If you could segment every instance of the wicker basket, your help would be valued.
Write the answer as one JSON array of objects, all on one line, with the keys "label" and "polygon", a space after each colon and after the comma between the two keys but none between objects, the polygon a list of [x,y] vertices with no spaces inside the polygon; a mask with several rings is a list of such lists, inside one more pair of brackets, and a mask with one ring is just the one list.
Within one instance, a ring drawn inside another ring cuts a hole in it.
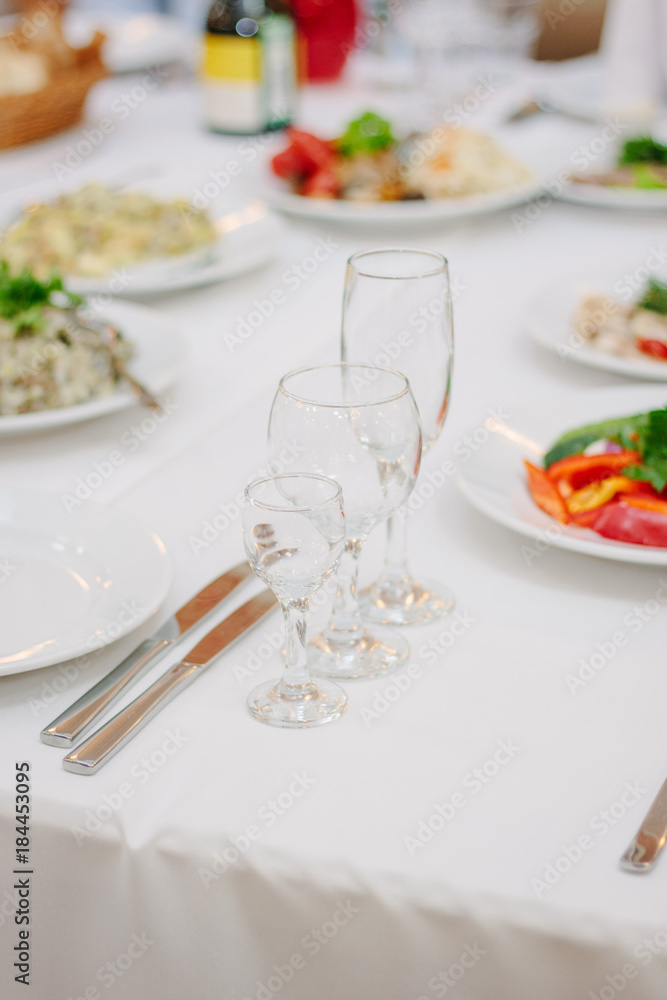
[{"label": "wicker basket", "polygon": [[47,137],[73,127],[82,119],[86,96],[93,84],[108,74],[102,59],[101,48],[105,36],[98,31],[89,45],[74,51],[76,62],[72,67],[57,72],[43,89],[34,93],[0,98],[0,149],[12,147]]}]

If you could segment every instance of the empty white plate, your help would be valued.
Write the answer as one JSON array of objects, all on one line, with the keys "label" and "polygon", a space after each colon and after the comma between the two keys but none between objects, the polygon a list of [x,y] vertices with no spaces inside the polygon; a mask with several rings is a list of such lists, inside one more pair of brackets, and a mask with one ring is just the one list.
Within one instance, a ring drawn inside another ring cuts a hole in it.
[{"label": "empty white plate", "polygon": [[166,596],[171,582],[170,563],[163,543],[153,532],[129,515],[89,499],[76,502],[55,494],[17,489],[0,489],[0,675],[22,672],[91,653],[135,629],[154,614]]}]

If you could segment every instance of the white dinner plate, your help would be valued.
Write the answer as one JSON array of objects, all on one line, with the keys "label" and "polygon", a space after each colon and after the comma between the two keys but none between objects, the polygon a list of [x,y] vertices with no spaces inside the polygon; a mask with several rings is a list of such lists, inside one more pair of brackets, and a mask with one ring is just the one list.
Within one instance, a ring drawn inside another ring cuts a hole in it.
[{"label": "white dinner plate", "polygon": [[667,190],[646,190],[606,186],[573,182],[563,186],[562,190],[558,197],[568,202],[595,207],[629,210],[656,211],[667,211]]},{"label": "white dinner plate", "polygon": [[[535,340],[558,355],[564,363],[572,362],[628,376],[657,381],[667,381],[667,362],[654,359],[637,352],[636,356],[623,356],[598,350],[579,335],[571,322],[579,301],[587,294],[598,293],[623,303],[628,303],[627,284],[623,277],[637,270],[636,262],[618,274],[617,279],[604,275],[596,279],[576,281],[561,281],[542,291],[529,306],[526,318],[527,329]],[[663,280],[667,277],[663,272],[654,271],[652,275]],[[644,278],[635,295],[639,294],[645,282]]]},{"label": "white dinner plate", "polygon": [[525,203],[543,193],[543,182],[536,176],[510,189],[502,191],[448,198],[392,202],[366,203],[333,199],[310,198],[295,194],[289,190],[287,182],[271,173],[268,158],[264,165],[258,191],[261,198],[274,208],[286,214],[329,222],[339,223],[387,226],[413,226],[418,224],[452,220],[503,210]]},{"label": "white dinner plate", "polygon": [[[135,355],[128,365],[128,370],[155,395],[159,396],[174,382],[182,365],[185,352],[182,338],[159,313],[140,305],[120,300],[111,300],[100,312],[100,318],[112,322],[135,346]],[[0,436],[42,431],[99,417],[136,404],[137,397],[130,387],[121,382],[112,394],[72,406],[23,414],[0,416]]]},{"label": "white dinner plate", "polygon": [[0,604],[3,613],[0,634],[0,675],[18,673],[92,653],[137,628],[157,610],[167,594],[171,580],[170,564],[162,541],[140,522],[121,512],[88,499],[68,509],[60,495],[25,490],[0,488]]},{"label": "white dinner plate", "polygon": [[[246,201],[234,210],[215,217],[215,223],[221,235],[217,242],[199,251],[176,258],[157,260],[131,268],[121,269],[124,295],[148,295],[202,286],[231,278],[258,268],[278,254],[285,232],[284,222],[259,201]],[[114,279],[107,277],[98,279],[69,276],[66,280],[67,287],[84,294],[108,290]]]},{"label": "white dinner plate", "polygon": [[611,418],[639,413],[667,405],[667,387],[649,386],[591,390],[577,399],[557,397],[516,413],[504,423],[493,425],[489,441],[477,451],[460,472],[458,482],[463,493],[475,507],[490,518],[523,535],[553,546],[601,558],[648,565],[667,566],[667,549],[629,544],[604,538],[589,529],[562,525],[535,506],[528,490],[523,458],[539,465],[547,448],[562,434],[577,427]]}]

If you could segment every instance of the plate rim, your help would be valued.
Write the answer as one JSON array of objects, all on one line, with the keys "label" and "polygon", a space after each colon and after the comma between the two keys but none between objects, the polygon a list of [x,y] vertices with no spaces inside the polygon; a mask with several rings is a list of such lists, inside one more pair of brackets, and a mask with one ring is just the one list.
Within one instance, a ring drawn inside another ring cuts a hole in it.
[{"label": "plate rim", "polygon": [[[120,623],[122,631],[110,642],[91,648],[87,644],[90,632],[79,642],[78,646],[68,647],[66,653],[54,651],[16,663],[0,663],[0,677],[13,675],[67,662],[85,653],[92,654],[99,649],[106,649],[114,646],[118,640],[132,633],[152,617],[164,603],[173,582],[173,567],[172,560],[166,547],[160,536],[139,517],[124,511],[113,504],[104,503],[96,499],[92,498],[86,501],[86,508],[107,516],[112,515],[126,523],[131,522],[136,531],[140,531],[153,548],[153,555],[158,558],[161,569],[159,583],[151,576],[151,582],[155,592],[142,612],[133,617],[125,627]],[[0,487],[0,493],[46,498],[55,505],[60,501],[60,496],[52,491],[16,486]],[[0,527],[7,523],[0,519]],[[123,597],[119,596],[117,601],[122,602]]]}]

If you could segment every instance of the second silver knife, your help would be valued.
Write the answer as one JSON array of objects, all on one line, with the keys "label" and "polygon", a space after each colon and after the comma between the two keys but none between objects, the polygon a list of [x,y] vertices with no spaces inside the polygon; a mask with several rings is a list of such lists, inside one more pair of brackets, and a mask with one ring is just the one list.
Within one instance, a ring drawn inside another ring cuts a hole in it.
[{"label": "second silver knife", "polygon": [[228,596],[253,573],[247,561],[235,566],[208,584],[168,619],[155,634],[140,644],[120,663],[41,732],[41,740],[46,744],[59,747],[70,747],[89,729],[99,715],[113,704],[128,686],[137,680],[170,648],[188,634],[213,611]]},{"label": "second silver knife", "polygon": [[179,662],[170,668],[131,703],[63,759],[64,768],[74,773],[93,774],[99,769],[172,699],[199,676],[227,648],[250,628],[277,606],[277,599],[271,591],[266,590],[245,603],[216,626]]}]

